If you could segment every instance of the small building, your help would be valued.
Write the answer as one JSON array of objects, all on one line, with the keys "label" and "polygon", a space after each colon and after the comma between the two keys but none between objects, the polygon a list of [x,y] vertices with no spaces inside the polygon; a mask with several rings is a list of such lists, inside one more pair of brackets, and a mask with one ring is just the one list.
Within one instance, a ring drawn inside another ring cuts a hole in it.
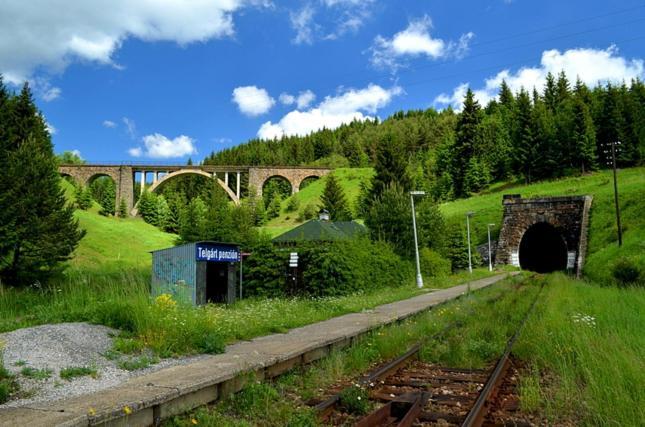
[{"label": "small building", "polygon": [[176,300],[197,305],[202,305],[208,303],[231,303],[235,300],[237,280],[236,265],[240,259],[240,247],[236,244],[207,241],[201,241],[159,250],[152,251],[152,281],[151,290],[154,297],[164,294],[171,294]]},{"label": "small building", "polygon": [[310,220],[274,238],[273,243],[281,245],[293,245],[302,242],[331,242],[336,241],[349,240],[367,233],[366,227],[354,221],[340,221],[334,222],[320,219],[318,220]]}]

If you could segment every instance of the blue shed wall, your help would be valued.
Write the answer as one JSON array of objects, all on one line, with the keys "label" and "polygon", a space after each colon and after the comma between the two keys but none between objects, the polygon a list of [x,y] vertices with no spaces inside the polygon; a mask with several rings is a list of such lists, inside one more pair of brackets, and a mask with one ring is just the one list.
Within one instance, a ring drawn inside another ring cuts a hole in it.
[{"label": "blue shed wall", "polygon": [[165,293],[172,295],[175,300],[195,304],[196,302],[196,285],[197,277],[196,273],[195,244],[192,243],[153,252],[152,269],[152,295],[155,297]]}]

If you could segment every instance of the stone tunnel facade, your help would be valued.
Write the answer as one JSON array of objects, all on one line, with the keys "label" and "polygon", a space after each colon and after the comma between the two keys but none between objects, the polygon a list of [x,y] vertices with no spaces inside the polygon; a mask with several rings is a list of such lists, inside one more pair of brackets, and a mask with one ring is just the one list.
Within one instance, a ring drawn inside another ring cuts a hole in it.
[{"label": "stone tunnel facade", "polygon": [[520,266],[520,245],[525,234],[532,226],[542,223],[550,224],[563,239],[566,245],[567,258],[566,263],[567,270],[572,272],[579,276],[582,270],[587,246],[587,231],[589,219],[589,212],[592,200],[592,196],[571,196],[525,199],[517,195],[504,195],[503,200],[503,220],[498,242],[496,254],[496,264],[507,264]]}]

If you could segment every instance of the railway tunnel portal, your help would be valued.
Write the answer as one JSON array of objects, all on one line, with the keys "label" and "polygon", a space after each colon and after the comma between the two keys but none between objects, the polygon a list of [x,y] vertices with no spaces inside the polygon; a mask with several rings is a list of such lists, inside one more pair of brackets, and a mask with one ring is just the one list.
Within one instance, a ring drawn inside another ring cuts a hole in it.
[{"label": "railway tunnel portal", "polygon": [[504,195],[503,200],[503,219],[497,249],[496,264],[509,264],[540,273],[546,273],[554,271],[568,271],[580,276],[587,247],[587,230],[589,219],[589,211],[592,200],[592,196],[573,196],[532,198],[523,198],[519,195]]}]

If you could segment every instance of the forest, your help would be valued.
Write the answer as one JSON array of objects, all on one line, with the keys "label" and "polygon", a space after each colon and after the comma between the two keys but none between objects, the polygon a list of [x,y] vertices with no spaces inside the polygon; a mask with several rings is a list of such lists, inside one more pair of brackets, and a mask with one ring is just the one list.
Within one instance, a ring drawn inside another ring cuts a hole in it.
[{"label": "forest", "polygon": [[356,121],[333,130],[324,129],[306,136],[291,136],[269,141],[255,139],[210,155],[204,160],[204,164],[249,165],[316,165],[336,167],[363,167],[376,165],[380,145],[389,145],[407,154],[406,172],[415,188],[429,191],[437,201],[464,197],[484,189],[493,182],[513,180],[534,181],[577,174],[607,166],[607,143],[621,141],[618,166],[631,166],[641,163],[645,150],[645,86],[640,79],[618,85],[609,83],[591,88],[580,81],[570,82],[562,71],[558,76],[548,74],[543,91],[524,89],[515,95],[504,81],[497,99],[481,107],[470,90],[466,93],[462,111],[457,112],[450,108],[440,111],[433,109],[398,112],[385,120]]}]

